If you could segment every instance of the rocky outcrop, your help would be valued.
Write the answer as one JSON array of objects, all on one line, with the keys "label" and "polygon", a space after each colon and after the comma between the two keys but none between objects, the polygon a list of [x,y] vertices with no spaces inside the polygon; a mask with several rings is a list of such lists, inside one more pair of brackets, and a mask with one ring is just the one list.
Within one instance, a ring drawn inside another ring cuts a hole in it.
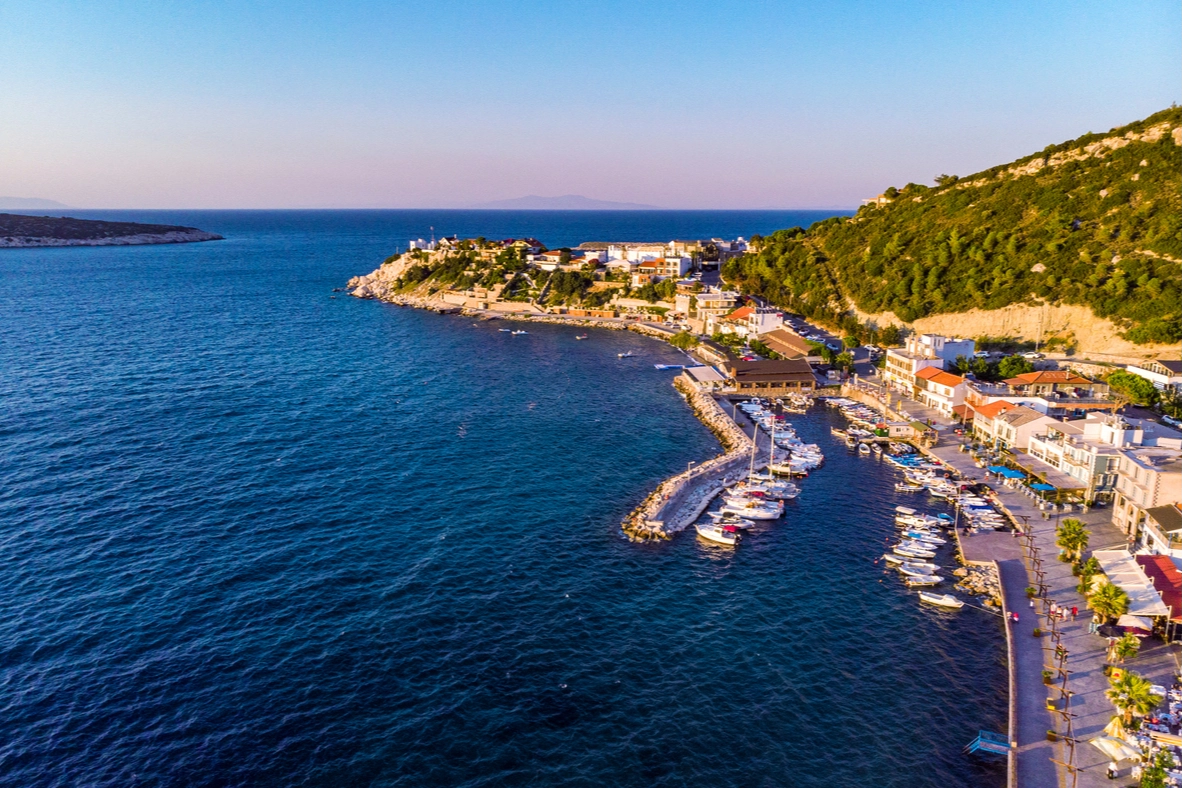
[{"label": "rocky outcrop", "polygon": [[43,236],[8,236],[0,237],[0,248],[28,248],[94,246],[121,246],[186,243],[219,240],[223,240],[223,236],[199,230],[184,230],[164,233],[144,233],[121,236],[94,238],[59,238]]},{"label": "rocky outcrop", "polygon": [[954,570],[954,575],[961,579],[956,583],[955,588],[969,595],[985,597],[983,604],[991,607],[1001,605],[1000,583],[995,566],[980,566],[964,567]]},{"label": "rocky outcrop", "polygon": [[88,246],[117,246],[184,243],[221,240],[223,236],[191,227],[80,219],[72,218],[0,213],[0,248],[22,248]]}]

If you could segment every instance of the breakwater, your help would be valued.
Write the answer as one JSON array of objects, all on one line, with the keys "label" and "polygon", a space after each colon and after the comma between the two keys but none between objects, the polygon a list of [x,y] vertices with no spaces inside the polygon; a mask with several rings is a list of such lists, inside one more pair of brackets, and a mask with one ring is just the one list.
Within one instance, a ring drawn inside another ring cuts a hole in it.
[{"label": "breakwater", "polygon": [[622,530],[630,539],[638,541],[665,539],[682,530],[697,518],[711,501],[724,487],[739,481],[750,460],[753,443],[711,394],[702,391],[680,375],[672,384],[684,397],[691,410],[719,439],[725,453],[666,479],[635,509],[622,522]]}]

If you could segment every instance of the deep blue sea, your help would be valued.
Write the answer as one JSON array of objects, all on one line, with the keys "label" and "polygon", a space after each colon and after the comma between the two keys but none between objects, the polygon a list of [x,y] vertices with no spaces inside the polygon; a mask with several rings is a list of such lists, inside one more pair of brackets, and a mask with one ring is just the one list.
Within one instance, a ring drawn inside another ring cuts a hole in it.
[{"label": "deep blue sea", "polygon": [[664,477],[719,450],[653,364],[681,358],[672,348],[635,335],[597,330],[583,343],[566,327],[537,325],[514,337],[492,324],[404,309],[331,292],[433,226],[437,235],[536,236],[553,247],[589,240],[658,240],[762,233],[824,217],[784,212],[529,213],[521,212],[72,212],[73,216],[191,224],[227,236],[222,242],[166,246],[0,251],[0,784],[7,786],[898,786],[912,788],[1002,785],[1003,769],[960,754],[979,729],[1005,731],[1007,694],[1000,620],[973,608],[950,614],[921,608],[895,575],[875,563],[891,533],[892,471],[848,452],[828,434],[835,412],[820,407],[793,420],[802,436],[825,445],[828,457],[781,522],[755,533],[735,550],[707,547],[688,532],[660,545],[624,541],[618,522]]}]

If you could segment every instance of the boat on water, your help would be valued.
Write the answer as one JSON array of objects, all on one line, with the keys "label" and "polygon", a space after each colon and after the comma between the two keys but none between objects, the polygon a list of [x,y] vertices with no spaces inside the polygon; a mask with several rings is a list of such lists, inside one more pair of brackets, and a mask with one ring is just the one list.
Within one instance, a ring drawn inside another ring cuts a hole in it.
[{"label": "boat on water", "polygon": [[510,333],[513,335],[523,335],[528,334],[528,332],[524,330],[515,330]]},{"label": "boat on water", "polygon": [[631,350],[626,352],[617,354],[617,357],[622,359],[625,358],[630,358],[634,356]]},{"label": "boat on water", "polygon": [[871,449],[875,454],[880,455],[883,453],[883,449],[880,443],[874,443],[871,445]]},{"label": "boat on water", "polygon": [[905,578],[906,585],[910,587],[920,587],[933,586],[942,582],[942,578],[935,575],[928,575],[926,576],[912,577],[910,576]]},{"label": "boat on water", "polygon": [[926,569],[915,569],[910,564],[905,562],[898,566],[897,568],[899,572],[907,577],[928,577],[933,575],[932,570]]},{"label": "boat on water", "polygon": [[586,333],[581,335],[576,335],[575,338],[577,340],[585,340],[589,337]]},{"label": "boat on water", "polygon": [[741,518],[719,512],[708,512],[708,516],[716,522],[714,524],[722,526],[733,526],[741,530],[748,530],[755,526],[755,521]]},{"label": "boat on water", "polygon": [[730,546],[734,546],[738,541],[738,533],[734,526],[725,526],[714,524],[708,524],[700,523],[695,525],[696,531],[700,537],[714,543]]},{"label": "boat on water", "polygon": [[783,510],[753,503],[728,502],[719,510],[725,514],[729,514],[743,519],[756,520],[770,520],[777,519],[783,514]]},{"label": "boat on water", "polygon": [[889,553],[883,554],[883,559],[888,563],[897,566],[903,564],[907,560],[903,557]]},{"label": "boat on water", "polygon": [[857,449],[858,453],[862,455],[871,455],[871,449],[867,443],[859,443]]},{"label": "boat on water", "polygon": [[931,592],[920,591],[918,594],[921,601],[926,603],[945,608],[952,609],[959,609],[964,607],[965,603],[949,594],[943,594],[939,595]]},{"label": "boat on water", "polygon": [[946,544],[946,540],[932,533],[912,530],[904,532],[903,537],[935,546]]},{"label": "boat on water", "polygon": [[920,492],[925,490],[925,487],[921,485],[915,485],[907,483],[896,483],[894,487],[896,492]]},{"label": "boat on water", "polygon": [[511,329],[506,328],[502,328],[498,330],[501,332],[508,333],[512,333]]},{"label": "boat on water", "polygon": [[936,574],[942,567],[930,562],[908,561],[904,560],[901,565],[910,569],[917,570],[925,570],[922,574]]},{"label": "boat on water", "polygon": [[858,446],[858,441],[852,436],[848,436],[845,441],[847,448],[854,449]]},{"label": "boat on water", "polygon": [[908,558],[914,558],[923,559],[934,558],[937,554],[933,551],[905,545],[896,545],[891,550],[896,554]]}]

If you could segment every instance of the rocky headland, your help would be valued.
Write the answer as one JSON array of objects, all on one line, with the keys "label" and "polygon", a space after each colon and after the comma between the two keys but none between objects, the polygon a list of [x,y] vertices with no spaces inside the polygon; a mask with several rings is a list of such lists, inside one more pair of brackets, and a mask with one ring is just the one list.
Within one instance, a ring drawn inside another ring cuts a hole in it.
[{"label": "rocky headland", "polygon": [[22,248],[88,246],[118,246],[183,243],[222,240],[223,236],[191,227],[87,220],[65,217],[34,216],[0,213],[0,248]]}]

